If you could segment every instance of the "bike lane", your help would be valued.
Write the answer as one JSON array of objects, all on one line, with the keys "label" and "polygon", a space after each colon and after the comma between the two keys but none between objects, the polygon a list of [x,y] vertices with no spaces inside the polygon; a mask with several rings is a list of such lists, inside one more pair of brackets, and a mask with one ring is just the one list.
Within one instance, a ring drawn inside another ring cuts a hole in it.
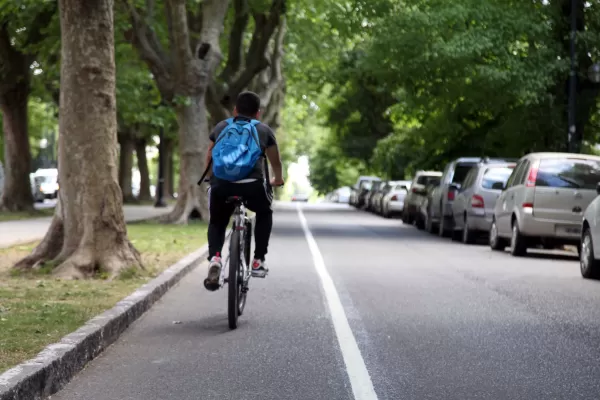
[{"label": "bike lane", "polygon": [[201,285],[207,270],[205,263],[189,275],[139,320],[112,346],[94,361],[60,392],[50,398],[57,400],[93,399],[97,400],[228,399],[266,400],[271,399],[353,399],[352,393],[319,278],[313,266],[313,260],[295,207],[279,207],[276,211],[268,261],[271,272],[266,280],[255,279],[251,280],[247,306],[236,331],[229,331],[227,321],[227,290],[207,293]]}]

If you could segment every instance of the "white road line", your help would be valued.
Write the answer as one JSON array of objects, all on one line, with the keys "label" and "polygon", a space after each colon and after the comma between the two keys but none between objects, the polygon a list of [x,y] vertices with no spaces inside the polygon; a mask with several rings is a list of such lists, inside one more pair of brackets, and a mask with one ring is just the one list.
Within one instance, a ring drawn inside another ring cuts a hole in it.
[{"label": "white road line", "polygon": [[310,231],[305,217],[299,204],[297,210],[313,259],[315,268],[321,279],[322,284],[329,307],[333,324],[343,357],[355,400],[377,400],[377,396],[374,389],[370,376],[348,321],[342,304],[332,279],[327,270],[322,255],[314,238]]}]

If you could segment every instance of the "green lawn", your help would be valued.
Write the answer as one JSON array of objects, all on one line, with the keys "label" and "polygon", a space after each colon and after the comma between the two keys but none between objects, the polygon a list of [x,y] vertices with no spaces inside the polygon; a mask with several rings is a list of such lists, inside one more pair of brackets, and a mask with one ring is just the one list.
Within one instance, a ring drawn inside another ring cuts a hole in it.
[{"label": "green lawn", "polygon": [[53,216],[54,212],[54,208],[44,208],[46,209],[37,210],[26,212],[0,212],[0,222],[6,221],[10,221],[28,219],[38,218],[49,217]]},{"label": "green lawn", "polygon": [[118,279],[108,281],[100,279],[85,281],[63,281],[55,279],[44,271],[22,274],[16,273],[10,269],[13,263],[29,253],[35,245],[18,246],[0,250],[0,372],[34,356],[47,345],[57,341],[65,335],[75,330],[91,318],[109,308],[186,255],[196,250],[206,242],[206,225],[199,223],[185,226],[165,225],[150,223],[137,223],[128,225],[129,237],[141,254],[147,270],[139,273],[125,273]]}]

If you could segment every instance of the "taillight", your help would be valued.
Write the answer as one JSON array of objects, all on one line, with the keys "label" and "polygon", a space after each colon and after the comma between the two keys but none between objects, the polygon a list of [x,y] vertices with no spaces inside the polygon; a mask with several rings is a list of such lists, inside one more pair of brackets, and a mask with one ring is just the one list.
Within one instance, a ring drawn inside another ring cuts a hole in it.
[{"label": "taillight", "polygon": [[454,190],[449,190],[447,196],[447,200],[449,201],[453,201],[455,198],[455,194]]},{"label": "taillight", "polygon": [[411,191],[416,194],[418,193],[418,189],[416,188],[412,188]]},{"label": "taillight", "polygon": [[529,174],[526,182],[526,186],[529,187],[535,187],[538,173],[538,167],[536,166],[532,166],[529,172]]},{"label": "taillight", "polygon": [[533,210],[534,204],[532,203],[527,202],[522,204],[523,211],[527,214],[533,214]]},{"label": "taillight", "polygon": [[397,195],[393,195],[390,200],[392,201],[396,201],[398,200],[398,196]]},{"label": "taillight", "polygon": [[473,195],[471,199],[471,204],[472,208],[484,208],[484,200],[482,196],[478,195]]}]

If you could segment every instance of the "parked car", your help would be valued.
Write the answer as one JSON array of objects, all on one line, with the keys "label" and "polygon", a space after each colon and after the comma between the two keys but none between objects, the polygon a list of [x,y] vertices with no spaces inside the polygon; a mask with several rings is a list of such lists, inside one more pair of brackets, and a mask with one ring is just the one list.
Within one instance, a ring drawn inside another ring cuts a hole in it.
[{"label": "parked car", "polygon": [[380,185],[379,189],[372,194],[370,201],[369,210],[374,212],[377,214],[381,214],[382,210],[382,202],[383,198],[395,184],[395,181],[385,181]]},{"label": "parked car", "polygon": [[582,235],[580,257],[580,270],[583,277],[590,279],[600,279],[600,224],[597,219],[600,215],[600,182],[596,187],[597,196],[589,205],[584,214],[582,228]]},{"label": "parked car", "polygon": [[566,245],[575,245],[579,247],[581,243],[583,214],[597,195],[596,188],[600,178],[600,157],[580,154],[560,153],[533,153],[521,158],[504,187],[499,183],[493,186],[504,189],[496,203],[492,225],[490,231],[490,245],[493,250],[502,250],[510,244],[512,256],[526,255],[527,249],[542,244],[546,249]]},{"label": "parked car", "polygon": [[452,205],[454,234],[453,239],[461,239],[464,244],[471,244],[483,233],[488,234],[492,223],[494,208],[501,191],[499,183],[504,186],[517,163],[489,163],[484,160],[472,168],[468,173]]},{"label": "parked car", "polygon": [[365,195],[364,200],[364,205],[367,210],[372,210],[372,199],[374,195],[378,192],[380,188],[382,188],[385,182],[384,182],[380,180],[378,181],[374,181],[372,184],[371,188],[369,189]]},{"label": "parked car", "polygon": [[344,187],[337,189],[332,193],[331,200],[332,202],[349,204],[348,203],[351,195],[351,188],[349,187]]},{"label": "parked car", "polygon": [[410,189],[411,181],[399,181],[391,185],[388,191],[383,196],[381,200],[381,215],[386,218],[401,214],[403,212],[405,199]]},{"label": "parked car", "polygon": [[370,189],[373,182],[380,181],[381,179],[377,177],[371,176],[360,176],[357,181],[355,185],[352,189],[352,194],[351,192],[349,204],[357,208],[362,208],[364,205],[364,199],[367,193]]},{"label": "parked car", "polygon": [[402,219],[404,223],[411,224],[414,222],[419,214],[426,192],[427,185],[436,184],[440,179],[442,175],[442,172],[434,171],[418,171],[415,176],[410,186],[410,190],[404,200],[404,207],[402,215]]},{"label": "parked car", "polygon": [[[438,236],[447,237],[453,232],[453,218],[452,205],[456,195],[470,169],[485,159],[479,158],[466,157],[457,159],[449,163],[445,168],[442,176],[440,185],[433,190],[429,213],[428,220],[430,220],[438,226]],[[490,159],[485,158],[486,162],[491,163],[496,163],[498,162],[505,163],[509,160]]]},{"label": "parked car", "polygon": [[40,181],[40,188],[46,199],[53,199],[57,198],[59,188],[58,179],[58,170],[55,168],[50,168],[48,169],[38,169],[34,174],[36,181]]},{"label": "parked car", "polygon": [[41,179],[36,177],[34,173],[29,174],[30,179],[31,189],[34,201],[37,203],[43,203],[45,199],[45,195],[42,191],[41,188]]},{"label": "parked car", "polygon": [[432,202],[432,198],[433,192],[440,186],[441,182],[438,178],[438,180],[432,181],[423,189],[423,196],[420,197],[420,201],[418,207],[417,214],[415,220],[415,226],[419,229],[424,229],[428,232],[432,234],[437,234],[438,225],[432,220],[428,217],[431,215],[430,209]]}]

